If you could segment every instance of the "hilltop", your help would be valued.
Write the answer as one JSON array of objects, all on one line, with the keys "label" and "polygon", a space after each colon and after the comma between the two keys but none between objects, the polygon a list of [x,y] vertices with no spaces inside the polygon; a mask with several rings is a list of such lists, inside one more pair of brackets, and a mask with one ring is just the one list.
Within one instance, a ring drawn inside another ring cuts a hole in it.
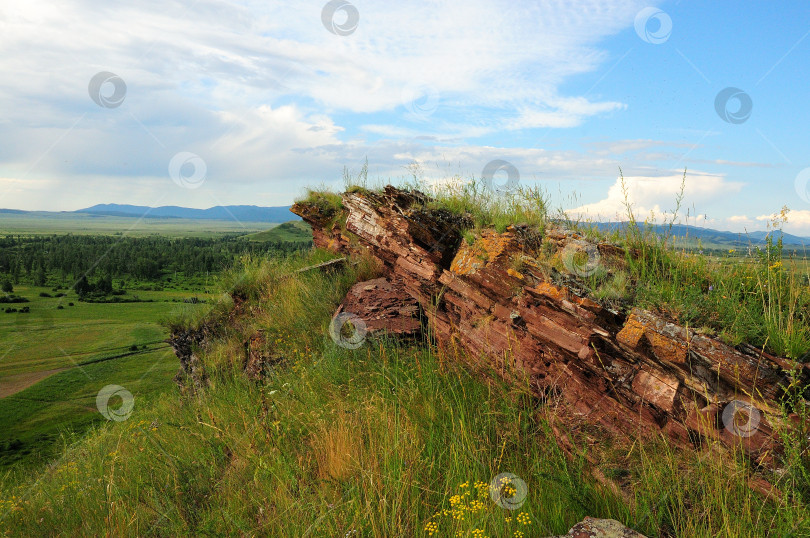
[{"label": "hilltop", "polygon": [[[652,232],[636,229],[610,239],[592,229],[565,228],[551,215],[538,191],[505,200],[466,191],[427,194],[414,189],[352,187],[343,194],[313,191],[291,208],[309,224],[316,249],[277,260],[245,258],[222,278],[220,295],[210,308],[170,320],[171,344],[180,362],[177,392],[135,402],[128,412],[67,447],[63,456],[39,476],[6,478],[0,503],[10,535],[32,534],[353,536],[547,536],[564,534],[587,516],[614,519],[647,536],[806,535],[810,530],[807,448],[807,401],[810,298],[798,272],[783,265],[781,245],[770,237],[746,262],[673,250]],[[583,533],[591,519],[571,531]]]}]

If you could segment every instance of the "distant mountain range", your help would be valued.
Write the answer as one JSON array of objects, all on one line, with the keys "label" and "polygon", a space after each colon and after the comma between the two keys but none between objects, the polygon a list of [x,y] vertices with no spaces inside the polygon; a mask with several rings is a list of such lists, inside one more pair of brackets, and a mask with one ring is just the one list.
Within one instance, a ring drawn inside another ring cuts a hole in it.
[{"label": "distant mountain range", "polygon": [[[696,243],[699,241],[708,248],[721,246],[736,247],[746,247],[750,245],[763,245],[769,233],[774,233],[774,240],[778,240],[780,233],[784,245],[793,247],[802,246],[810,247],[810,238],[797,236],[779,231],[771,232],[762,231],[744,232],[737,232],[721,231],[688,225],[673,225],[670,232],[668,225],[652,225],[652,229],[661,236],[669,233],[674,237]],[[597,230],[609,232],[626,228],[628,223],[622,222],[595,223]]]},{"label": "distant mountain range", "polygon": [[[265,207],[250,205],[241,205],[219,206],[203,209],[188,208],[176,206],[165,206],[154,208],[123,204],[100,204],[70,212],[61,212],[57,214],[81,214],[93,216],[107,216],[141,218],[182,219],[277,223],[299,220],[301,219],[289,211],[290,206]],[[755,231],[746,233],[723,231],[689,225],[674,225],[670,232],[672,236],[689,240],[690,246],[694,246],[698,241],[707,248],[740,247],[763,244],[769,232],[763,231]],[[793,247],[810,246],[810,238],[797,236],[787,233],[775,232],[782,235],[784,245]],[[628,224],[621,222],[595,223],[597,229],[607,232],[623,229]],[[10,209],[0,209],[0,213],[48,215],[48,212],[39,212]],[[653,229],[660,234],[667,234],[668,225],[653,225]]]},{"label": "distant mountain range", "polygon": [[99,204],[88,208],[77,210],[72,213],[123,217],[172,218],[203,220],[236,220],[246,222],[285,222],[299,219],[289,211],[289,206],[263,207],[251,205],[218,206],[205,209],[186,208],[177,206],[165,206],[154,208],[122,204]]}]

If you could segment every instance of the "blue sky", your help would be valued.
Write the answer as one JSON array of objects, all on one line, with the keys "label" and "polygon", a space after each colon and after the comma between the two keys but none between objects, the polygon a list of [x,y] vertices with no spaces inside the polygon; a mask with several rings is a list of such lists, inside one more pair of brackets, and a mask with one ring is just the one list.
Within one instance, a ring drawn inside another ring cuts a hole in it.
[{"label": "blue sky", "polygon": [[[523,184],[542,184],[565,210],[611,221],[623,210],[617,170],[621,165],[637,214],[659,216],[672,209],[684,166],[688,168],[685,202],[692,222],[724,230],[763,229],[770,215],[787,205],[791,210],[787,231],[810,235],[810,76],[810,5],[805,2],[653,2],[626,0],[541,1],[351,2],[303,1],[293,5],[205,0],[193,2],[140,1],[122,6],[82,0],[51,4],[36,0],[0,7],[0,105],[0,208],[70,210],[105,202],[202,207],[224,204],[286,205],[312,184],[341,188],[343,166],[357,172],[367,157],[372,183],[398,182],[416,162],[426,183],[440,183],[452,177],[479,177],[488,162],[499,158],[514,165]],[[739,109],[741,100],[751,102],[750,113]],[[717,105],[717,94],[735,96]]]}]

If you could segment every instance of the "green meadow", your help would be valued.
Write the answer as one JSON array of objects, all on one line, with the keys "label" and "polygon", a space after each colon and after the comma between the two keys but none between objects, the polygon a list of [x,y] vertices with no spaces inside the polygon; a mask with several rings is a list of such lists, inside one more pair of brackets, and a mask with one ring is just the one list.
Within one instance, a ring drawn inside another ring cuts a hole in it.
[{"label": "green meadow", "polygon": [[[62,437],[70,432],[80,432],[92,423],[105,420],[96,408],[95,398],[100,389],[110,384],[123,386],[133,394],[137,405],[172,386],[172,379],[179,363],[165,340],[168,334],[160,320],[207,307],[205,303],[189,304],[182,301],[190,297],[208,301],[212,296],[202,293],[173,289],[161,291],[135,290],[127,293],[127,298],[137,297],[142,302],[96,303],[81,302],[72,290],[63,297],[41,297],[39,294],[56,295],[50,288],[20,285],[15,288],[14,294],[30,299],[28,303],[4,304],[0,314],[0,426],[4,434],[0,449],[0,467],[19,462],[28,463],[42,462],[61,448]],[[20,308],[28,307],[30,311],[5,313],[6,308]]]},{"label": "green meadow", "polygon": [[173,237],[210,237],[232,233],[244,234],[265,231],[278,225],[274,223],[244,222],[213,220],[204,220],[169,218],[139,218],[70,213],[34,212],[21,214],[0,212],[0,236],[9,235],[41,235],[60,234],[93,235],[124,235],[132,237],[138,237],[158,234]]},{"label": "green meadow", "polygon": [[[24,297],[28,302],[0,304],[0,431],[0,468],[24,473],[35,472],[59,454],[71,440],[81,437],[91,425],[107,422],[96,406],[96,395],[107,385],[120,385],[133,394],[136,410],[162,393],[173,390],[173,378],[180,364],[166,340],[169,335],[163,321],[203,314],[217,297],[211,293],[219,279],[215,271],[191,275],[163,266],[154,279],[136,278],[126,272],[128,263],[134,263],[136,254],[130,252],[131,261],[119,256],[115,286],[126,291],[105,297],[85,297],[83,301],[70,286],[76,276],[50,271],[44,276],[48,285],[33,285],[36,269],[29,267],[7,297]],[[147,237],[157,235],[170,241],[192,239],[214,240],[194,249],[203,255],[230,256],[219,250],[237,235],[250,241],[251,245],[274,242],[304,243],[312,239],[308,226],[298,223],[249,223],[151,218],[147,219],[51,213],[12,214],[0,212],[0,236],[35,238],[54,235]],[[16,249],[32,246],[49,255],[39,243],[26,243]],[[88,277],[94,282],[104,273],[97,271]],[[4,256],[25,251],[6,250]],[[121,404],[120,397],[110,404],[114,407]],[[1,280],[13,280],[7,274]]]}]

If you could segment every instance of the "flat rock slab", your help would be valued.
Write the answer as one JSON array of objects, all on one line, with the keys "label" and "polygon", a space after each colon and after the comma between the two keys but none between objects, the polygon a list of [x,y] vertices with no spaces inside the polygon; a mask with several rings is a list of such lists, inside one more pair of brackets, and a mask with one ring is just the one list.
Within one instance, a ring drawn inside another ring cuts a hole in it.
[{"label": "flat rock slab", "polygon": [[646,538],[645,536],[625,526],[619,522],[611,519],[601,519],[586,517],[583,521],[577,524],[569,530],[568,534],[555,538]]},{"label": "flat rock slab", "polygon": [[418,302],[396,281],[392,281],[385,278],[378,278],[356,284],[349,290],[338,311],[357,315],[366,325],[367,332],[371,334],[382,331],[396,336],[415,337],[421,334],[420,308]]}]

